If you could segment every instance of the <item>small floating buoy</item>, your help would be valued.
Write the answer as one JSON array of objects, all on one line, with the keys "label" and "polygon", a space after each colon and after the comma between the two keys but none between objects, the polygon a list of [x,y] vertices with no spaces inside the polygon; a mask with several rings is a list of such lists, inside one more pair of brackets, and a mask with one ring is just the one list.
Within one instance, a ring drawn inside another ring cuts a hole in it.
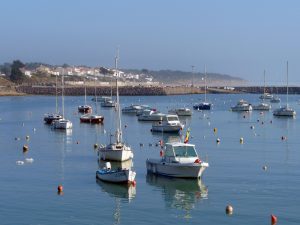
[{"label": "small floating buoy", "polygon": [[77,141],[76,144],[79,144],[79,141]]},{"label": "small floating buoy", "polygon": [[143,147],[145,145],[142,143],[140,143],[140,147]]},{"label": "small floating buoy", "polygon": [[28,135],[25,137],[27,141],[28,139],[29,141],[30,136]]},{"label": "small floating buoy", "polygon": [[264,123],[262,120],[261,124],[263,125]]},{"label": "small floating buoy", "polygon": [[271,224],[274,225],[277,223],[277,217],[276,216],[272,214],[271,217]]},{"label": "small floating buoy", "polygon": [[27,152],[29,148],[27,145],[24,145],[23,148],[23,152]]},{"label": "small floating buoy", "polygon": [[256,128],[252,125],[252,126],[249,127],[252,129]]},{"label": "small floating buoy", "polygon": [[34,159],[32,158],[27,158],[24,160],[28,163],[33,163]]},{"label": "small floating buoy", "polygon": [[257,119],[257,122],[259,122],[259,119]]},{"label": "small floating buoy", "polygon": [[242,136],[240,139],[240,143],[243,144],[244,142],[244,140]]},{"label": "small floating buoy", "polygon": [[246,117],[244,114],[243,118],[247,118]]},{"label": "small floating buoy", "polygon": [[262,167],[265,172],[267,170],[267,166],[265,165]]},{"label": "small floating buoy", "polygon": [[220,138],[217,138],[216,141],[218,145],[220,142]]},{"label": "small floating buoy", "polygon": [[217,132],[217,128],[215,128],[213,130],[215,134]]},{"label": "small floating buoy", "polygon": [[160,145],[157,143],[154,145],[157,147]]},{"label": "small floating buoy", "polygon": [[62,185],[58,185],[57,189],[58,193],[62,193],[63,191],[63,186]]},{"label": "small floating buoy", "polygon": [[98,144],[96,144],[98,143],[94,144],[94,149],[98,148]]},{"label": "small floating buoy", "polygon": [[127,128],[127,125],[125,123],[124,127]]},{"label": "small floating buoy", "polygon": [[233,207],[231,205],[227,205],[226,208],[226,214],[230,215],[233,214]]},{"label": "small floating buoy", "polygon": [[16,161],[16,164],[19,165],[24,165],[24,161]]},{"label": "small floating buoy", "polygon": [[287,137],[283,136],[282,135],[281,140],[287,140]]},{"label": "small floating buoy", "polygon": [[16,138],[14,139],[19,141],[21,139],[18,137],[14,137]]}]

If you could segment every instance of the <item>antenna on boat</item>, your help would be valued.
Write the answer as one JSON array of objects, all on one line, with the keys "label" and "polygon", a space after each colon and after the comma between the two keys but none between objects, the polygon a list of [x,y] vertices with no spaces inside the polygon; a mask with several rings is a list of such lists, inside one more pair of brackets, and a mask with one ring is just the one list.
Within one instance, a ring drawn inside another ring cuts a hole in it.
[{"label": "antenna on boat", "polygon": [[62,114],[64,120],[64,71],[63,69],[62,80]]},{"label": "antenna on boat", "polygon": [[57,76],[58,76],[56,73],[56,83],[55,87],[56,101],[56,114],[58,114],[58,102],[57,89]]},{"label": "antenna on boat", "polygon": [[205,100],[204,100],[206,103],[206,63],[205,66],[204,71],[205,69],[204,73],[205,71],[205,78],[204,76],[205,84]]}]

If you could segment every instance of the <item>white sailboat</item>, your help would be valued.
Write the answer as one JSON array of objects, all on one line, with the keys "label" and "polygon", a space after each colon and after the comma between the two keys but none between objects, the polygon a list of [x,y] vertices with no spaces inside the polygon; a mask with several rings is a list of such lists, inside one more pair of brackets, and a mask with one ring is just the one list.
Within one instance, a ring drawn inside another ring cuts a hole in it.
[{"label": "white sailboat", "polygon": [[54,120],[52,124],[53,128],[56,129],[71,129],[72,127],[72,123],[71,121],[64,118],[64,75],[62,75],[62,118],[58,120]]},{"label": "white sailboat", "polygon": [[[269,99],[269,97],[267,97],[271,94],[265,92],[265,69],[264,72],[264,91],[263,95],[260,96],[260,99],[262,99],[262,102],[259,104],[252,107],[253,109],[254,110],[267,111],[271,109],[271,105],[267,103],[264,102],[265,99]],[[271,97],[272,98],[273,98],[272,94]]]},{"label": "white sailboat", "polygon": [[[118,82],[118,76],[116,78],[116,96],[117,100],[116,105],[116,109],[117,121],[116,119],[117,125],[115,135],[115,141],[116,142],[112,143],[111,139],[109,144],[105,146],[100,146],[98,150],[99,159],[101,160],[114,161],[125,161],[129,159],[133,158],[133,153],[130,146],[128,146],[123,142],[122,137],[121,122],[120,105],[119,101]],[[118,75],[118,71],[117,67],[118,63],[118,53],[115,59],[115,64],[117,75]]]},{"label": "white sailboat", "polygon": [[287,85],[286,89],[287,87],[286,96],[286,106],[281,107],[275,110],[274,109],[273,115],[275,116],[279,116],[294,117],[296,115],[296,111],[289,107],[288,102],[288,61],[287,63]]},{"label": "white sailboat", "polygon": [[52,124],[53,121],[56,120],[62,119],[62,115],[58,112],[58,103],[57,88],[57,75],[56,78],[56,84],[55,88],[56,100],[56,109],[55,113],[48,113],[44,115],[44,122],[47,124]]}]

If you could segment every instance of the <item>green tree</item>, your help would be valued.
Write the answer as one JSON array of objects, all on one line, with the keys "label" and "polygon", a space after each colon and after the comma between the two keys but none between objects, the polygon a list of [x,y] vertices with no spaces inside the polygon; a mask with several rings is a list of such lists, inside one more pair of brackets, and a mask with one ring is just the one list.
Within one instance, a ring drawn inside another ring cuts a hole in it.
[{"label": "green tree", "polygon": [[20,60],[16,60],[14,61],[13,62],[11,68],[11,75],[10,77],[11,81],[15,82],[16,83],[22,83],[26,78],[25,76],[20,69],[24,67],[25,66]]}]

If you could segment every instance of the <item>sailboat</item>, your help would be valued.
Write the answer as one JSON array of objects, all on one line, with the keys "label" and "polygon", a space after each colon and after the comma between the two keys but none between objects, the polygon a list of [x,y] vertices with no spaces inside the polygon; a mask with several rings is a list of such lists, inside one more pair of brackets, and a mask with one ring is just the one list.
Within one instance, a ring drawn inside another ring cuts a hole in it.
[{"label": "sailboat", "polygon": [[[82,105],[78,106],[78,112],[83,113],[91,113],[92,111],[92,107],[89,105],[87,105],[86,100],[86,84],[85,86],[85,98],[84,105]],[[85,82],[84,83],[85,85]]]},{"label": "sailboat", "polygon": [[116,100],[117,98],[116,107],[116,113],[117,119],[116,121],[117,123],[115,135],[115,141],[113,144],[111,139],[110,137],[110,142],[108,145],[99,147],[98,152],[99,160],[116,161],[125,161],[130,159],[133,158],[133,153],[130,146],[125,145],[125,144],[122,139],[121,121],[120,106],[119,98],[118,85],[118,71],[117,67],[118,61],[118,53],[115,59],[115,66],[117,75],[116,78]]},{"label": "sailboat", "polygon": [[211,103],[207,102],[206,95],[207,88],[206,79],[206,65],[205,68],[205,79],[204,77],[205,83],[205,87],[204,91],[205,89],[204,95],[205,97],[204,102],[197,103],[192,107],[196,110],[210,110],[211,108]]},{"label": "sailboat", "polygon": [[[264,91],[263,95],[260,96],[260,99],[262,99],[262,102],[261,103],[257,105],[252,107],[254,111],[255,110],[267,111],[271,109],[271,105],[267,103],[264,102],[265,99],[269,99],[269,95],[271,94],[266,93],[265,90],[265,69],[264,72]],[[272,98],[273,98],[272,94],[271,97]]]},{"label": "sailboat", "polygon": [[97,104],[98,100],[97,102],[96,84],[96,78],[95,81],[95,107],[96,113],[94,114],[90,114],[92,113],[85,114],[80,117],[80,122],[86,123],[90,123],[95,124],[103,123],[104,117],[100,115],[99,116],[97,112],[98,110]]},{"label": "sailboat", "polygon": [[286,106],[281,107],[275,110],[274,109],[273,115],[276,116],[283,116],[292,117],[296,115],[296,111],[289,107],[288,102],[288,61],[287,63],[287,85],[286,89],[287,87],[286,96]]},{"label": "sailboat", "polygon": [[58,120],[54,120],[52,123],[53,128],[56,129],[71,129],[72,127],[72,123],[71,121],[64,118],[64,75],[62,75],[62,118]]},{"label": "sailboat", "polygon": [[55,113],[48,113],[44,115],[44,122],[47,124],[52,124],[53,121],[56,120],[62,119],[62,115],[59,114],[58,109],[58,103],[57,88],[57,75],[56,77],[56,84],[55,88],[56,98],[56,109]]}]

